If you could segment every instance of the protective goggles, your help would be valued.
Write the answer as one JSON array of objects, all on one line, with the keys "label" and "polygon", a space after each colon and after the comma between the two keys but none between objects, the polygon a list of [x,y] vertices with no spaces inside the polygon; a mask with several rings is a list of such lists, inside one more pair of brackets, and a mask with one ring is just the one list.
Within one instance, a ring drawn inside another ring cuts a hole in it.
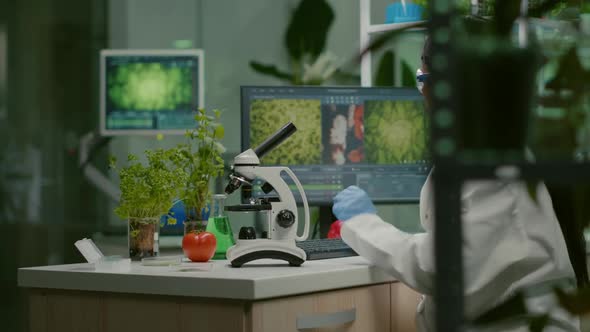
[{"label": "protective goggles", "polygon": [[416,74],[416,86],[418,90],[422,93],[425,82],[427,81],[430,75],[431,74],[425,73],[423,73],[421,69],[417,69]]}]

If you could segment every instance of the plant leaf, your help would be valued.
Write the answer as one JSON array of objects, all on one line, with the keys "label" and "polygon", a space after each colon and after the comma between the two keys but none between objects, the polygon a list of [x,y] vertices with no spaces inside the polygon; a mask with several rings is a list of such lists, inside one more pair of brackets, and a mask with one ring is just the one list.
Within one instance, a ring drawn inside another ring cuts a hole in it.
[{"label": "plant leaf", "polygon": [[268,65],[264,64],[254,61],[250,61],[249,66],[255,71],[262,74],[275,77],[276,78],[289,81],[290,83],[294,79],[292,74],[280,71],[275,65]]},{"label": "plant leaf", "polygon": [[341,69],[337,69],[334,73],[332,77],[333,80],[337,81],[341,84],[346,85],[358,85],[360,81],[360,75],[353,73],[348,72]]},{"label": "plant leaf", "polygon": [[116,156],[112,155],[110,155],[109,158],[109,168],[112,169],[116,169],[116,166],[117,160]]},{"label": "plant leaf", "polygon": [[288,26],[285,37],[285,43],[289,54],[291,58],[298,60],[302,59],[306,54],[316,58],[324,49],[329,30],[334,18],[334,12],[328,3],[324,0],[302,0],[294,11]]},{"label": "plant leaf", "polygon": [[213,135],[215,139],[222,139],[224,136],[224,127],[220,125],[216,127],[214,131],[214,135]]},{"label": "plant leaf", "polygon": [[407,62],[402,60],[401,62],[402,72],[402,79],[401,86],[404,87],[415,87],[416,82],[415,73],[415,72],[410,66]]},{"label": "plant leaf", "polygon": [[547,13],[561,5],[568,3],[566,0],[546,0],[544,1],[540,1],[532,3],[529,6],[528,15],[532,17],[541,17]]},{"label": "plant leaf", "polygon": [[394,86],[394,70],[395,72],[394,63],[395,56],[393,51],[389,50],[384,53],[379,61],[376,74],[375,81],[375,86]]},{"label": "plant leaf", "polygon": [[590,79],[590,72],[586,71],[582,65],[578,56],[577,53],[576,47],[572,47],[560,58],[557,72],[554,77],[550,81],[546,83],[546,87],[556,91],[566,90],[570,90],[574,92],[574,96],[570,99],[576,100],[584,95],[586,84]]}]

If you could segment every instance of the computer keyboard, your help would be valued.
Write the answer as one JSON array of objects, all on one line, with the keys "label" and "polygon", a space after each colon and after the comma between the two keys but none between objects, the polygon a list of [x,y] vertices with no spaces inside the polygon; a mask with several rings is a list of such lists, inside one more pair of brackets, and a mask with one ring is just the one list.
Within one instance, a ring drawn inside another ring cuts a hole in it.
[{"label": "computer keyboard", "polygon": [[337,258],[341,257],[358,256],[356,252],[340,239],[310,239],[308,240],[296,242],[297,246],[305,251],[307,255],[307,260],[315,260]]}]

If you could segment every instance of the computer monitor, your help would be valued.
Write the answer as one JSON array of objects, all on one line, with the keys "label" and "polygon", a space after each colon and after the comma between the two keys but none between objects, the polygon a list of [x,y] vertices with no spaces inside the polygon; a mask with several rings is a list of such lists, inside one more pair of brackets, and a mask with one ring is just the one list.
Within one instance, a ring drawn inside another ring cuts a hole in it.
[{"label": "computer monitor", "polygon": [[[295,124],[297,131],[274,150],[265,155],[261,160],[261,165],[281,165],[290,167],[303,185],[308,201],[311,205],[330,206],[334,196],[349,185],[356,185],[365,190],[375,203],[418,203],[420,191],[430,169],[427,139],[427,128],[423,98],[416,89],[397,88],[321,87],[292,87],[246,86],[241,88],[242,132],[242,150],[256,146],[289,121]],[[256,182],[251,190],[243,190],[244,201],[265,196]],[[300,198],[295,186],[291,183],[296,199]]]},{"label": "computer monitor", "polygon": [[100,133],[105,136],[122,135],[181,134],[195,126],[195,108],[204,108],[204,66],[203,51],[194,49],[176,50],[111,50],[101,50],[100,57]]}]

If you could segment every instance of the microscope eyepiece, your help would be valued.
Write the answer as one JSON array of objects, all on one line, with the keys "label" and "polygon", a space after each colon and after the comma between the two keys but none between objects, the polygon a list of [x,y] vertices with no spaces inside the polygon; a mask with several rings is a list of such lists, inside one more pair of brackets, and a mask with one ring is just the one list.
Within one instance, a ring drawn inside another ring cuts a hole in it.
[{"label": "microscope eyepiece", "polygon": [[[297,130],[295,126],[292,122],[289,122],[264,141],[257,147],[254,149],[243,152],[234,159],[234,162],[239,161],[233,165],[237,165],[244,166],[259,166],[259,159],[282,142],[293,134]],[[238,189],[245,183],[250,189],[252,186],[251,180],[234,171],[233,173],[229,175],[229,180],[224,192],[229,195],[236,191]],[[253,150],[254,155],[251,154]]]},{"label": "microscope eyepiece", "polygon": [[264,141],[257,147],[253,150],[260,159],[267,153],[285,140],[293,134],[297,129],[293,123],[289,122],[280,129],[270,137]]}]

